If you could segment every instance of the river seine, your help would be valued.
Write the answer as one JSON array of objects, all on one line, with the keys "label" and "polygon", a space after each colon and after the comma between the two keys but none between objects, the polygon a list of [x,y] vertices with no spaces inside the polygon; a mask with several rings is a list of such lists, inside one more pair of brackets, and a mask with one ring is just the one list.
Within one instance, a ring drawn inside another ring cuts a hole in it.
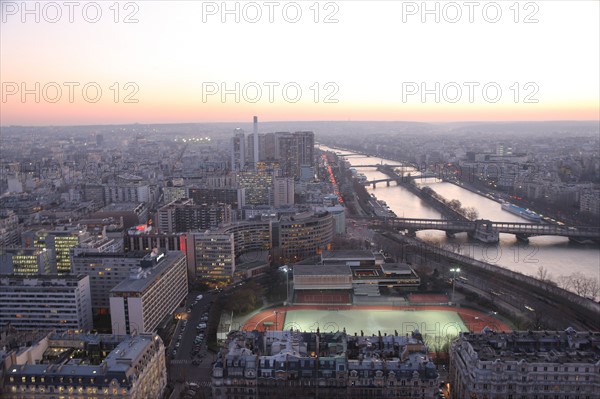
[{"label": "river seine", "polygon": [[[460,233],[451,238],[442,231],[434,230],[418,231],[417,236],[428,243],[437,244],[465,255],[528,275],[537,276],[539,266],[543,266],[547,271],[550,279],[556,281],[559,276],[580,272],[587,276],[600,280],[600,248],[595,244],[583,245],[569,242],[565,237],[546,236],[530,237],[528,243],[518,242],[513,234],[500,234],[500,241],[496,244],[486,244],[470,239],[466,233]],[[456,199],[460,201],[463,207],[472,207],[476,209],[480,218],[496,221],[515,222],[530,222],[525,219],[503,210],[498,202],[454,184],[431,178],[416,181],[420,185],[428,186],[448,200]],[[390,209],[400,218],[422,218],[441,219],[440,213],[404,188],[392,184],[388,187],[384,184],[378,184],[375,189],[369,186],[367,190],[375,195],[377,199],[385,201]],[[347,158],[349,163],[370,180],[388,177],[374,168],[362,168],[358,165],[372,165],[381,163],[396,164],[399,162],[371,156],[352,156]],[[319,147],[324,150],[340,151],[324,146]],[[342,151],[341,154],[353,154],[348,151]]]}]

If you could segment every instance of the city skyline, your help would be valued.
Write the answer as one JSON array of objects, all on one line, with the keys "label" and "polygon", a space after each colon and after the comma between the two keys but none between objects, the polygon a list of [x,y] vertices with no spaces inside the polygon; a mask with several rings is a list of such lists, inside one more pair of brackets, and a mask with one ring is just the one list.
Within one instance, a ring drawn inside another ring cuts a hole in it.
[{"label": "city skyline", "polygon": [[240,122],[259,114],[262,121],[420,121],[424,122],[497,121],[597,120],[599,109],[599,3],[593,2],[475,2],[471,7],[462,2],[430,2],[424,9],[421,2],[356,2],[229,2],[226,9],[220,2],[178,3],[149,2],[105,3],[84,2],[69,6],[59,2],[26,3],[2,2],[1,68],[2,86],[0,125],[82,125],[99,124]]}]

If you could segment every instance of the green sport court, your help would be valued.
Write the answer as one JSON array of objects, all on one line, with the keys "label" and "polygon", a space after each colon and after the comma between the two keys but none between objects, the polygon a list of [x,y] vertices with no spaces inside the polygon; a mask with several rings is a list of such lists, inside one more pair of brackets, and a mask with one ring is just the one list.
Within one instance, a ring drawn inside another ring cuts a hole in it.
[{"label": "green sport court", "polygon": [[[294,310],[288,309],[284,316],[282,315],[278,318],[284,319],[282,327],[277,325],[276,329],[288,330],[292,328],[295,330],[316,332],[318,328],[322,332],[335,332],[345,330],[349,335],[356,333],[360,335],[361,331],[367,336],[382,334],[395,334],[396,330],[399,335],[409,334],[417,328],[423,335],[438,336],[455,336],[462,332],[470,331],[456,312],[440,310],[377,310],[373,309],[329,310],[322,309],[316,310]],[[276,320],[279,324],[282,320]]]}]

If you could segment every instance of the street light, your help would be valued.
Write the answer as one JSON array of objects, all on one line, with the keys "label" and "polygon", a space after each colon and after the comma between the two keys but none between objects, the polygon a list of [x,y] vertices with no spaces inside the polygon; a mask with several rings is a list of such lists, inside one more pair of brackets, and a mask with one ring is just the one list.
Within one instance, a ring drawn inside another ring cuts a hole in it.
[{"label": "street light", "polygon": [[460,272],[460,268],[452,268],[451,267],[450,272],[453,272],[453,284],[452,289],[453,287],[452,294],[452,302],[454,305],[455,291],[455,287],[456,273],[459,272]]},{"label": "street light", "polygon": [[279,267],[279,270],[285,273],[286,279],[286,299],[284,303],[284,306],[286,306],[289,299],[289,272],[290,268],[286,265]]},{"label": "street light", "polygon": [[278,329],[278,314],[282,312],[279,311],[274,311],[275,317],[276,317],[275,322],[275,330],[273,331],[277,331]]}]

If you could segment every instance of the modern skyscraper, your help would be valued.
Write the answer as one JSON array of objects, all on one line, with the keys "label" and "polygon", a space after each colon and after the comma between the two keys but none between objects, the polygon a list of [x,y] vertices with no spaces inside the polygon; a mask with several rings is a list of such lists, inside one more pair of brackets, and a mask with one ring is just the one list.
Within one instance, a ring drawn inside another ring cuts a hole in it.
[{"label": "modern skyscraper", "polygon": [[168,233],[185,232],[197,230],[204,230],[217,227],[224,223],[229,223],[234,219],[231,205],[222,203],[212,204],[194,204],[192,200],[183,198],[162,207],[158,210],[158,226],[160,231]]},{"label": "modern skyscraper", "polygon": [[273,183],[274,173],[270,171],[248,171],[246,172],[239,172],[237,175],[237,179],[239,187],[244,189],[245,195],[245,204],[252,205],[270,205],[271,199],[271,192]]},{"label": "modern skyscraper", "polygon": [[294,204],[294,182],[293,178],[285,177],[275,177],[273,180],[272,201],[272,205],[277,208],[282,206]]},{"label": "modern skyscraper", "polygon": [[258,126],[258,121],[257,116],[253,116],[253,144],[254,142],[253,151],[253,157],[254,167],[255,171],[257,169],[257,165],[260,159],[259,158],[259,147]]},{"label": "modern skyscraper", "polygon": [[61,274],[66,274],[71,273],[71,263],[70,254],[71,248],[75,247],[81,242],[89,238],[89,234],[85,226],[77,225],[71,225],[67,226],[63,226],[53,231],[48,232],[45,241],[45,247],[53,251],[55,255],[56,273]]},{"label": "modern skyscraper", "polygon": [[312,167],[314,163],[314,133],[310,131],[298,131],[293,134],[297,137],[298,143],[298,152],[299,166],[307,166]]},{"label": "modern skyscraper", "polygon": [[234,136],[232,137],[231,154],[231,169],[234,171],[241,171],[245,169],[246,161],[246,140],[245,135],[243,130],[237,127],[234,131]]},{"label": "modern skyscraper", "polygon": [[230,281],[233,277],[235,270],[234,237],[232,233],[226,234],[221,234],[214,232],[200,232],[188,234],[188,262],[193,270],[191,270],[192,274],[197,278],[206,278],[219,280]]}]

